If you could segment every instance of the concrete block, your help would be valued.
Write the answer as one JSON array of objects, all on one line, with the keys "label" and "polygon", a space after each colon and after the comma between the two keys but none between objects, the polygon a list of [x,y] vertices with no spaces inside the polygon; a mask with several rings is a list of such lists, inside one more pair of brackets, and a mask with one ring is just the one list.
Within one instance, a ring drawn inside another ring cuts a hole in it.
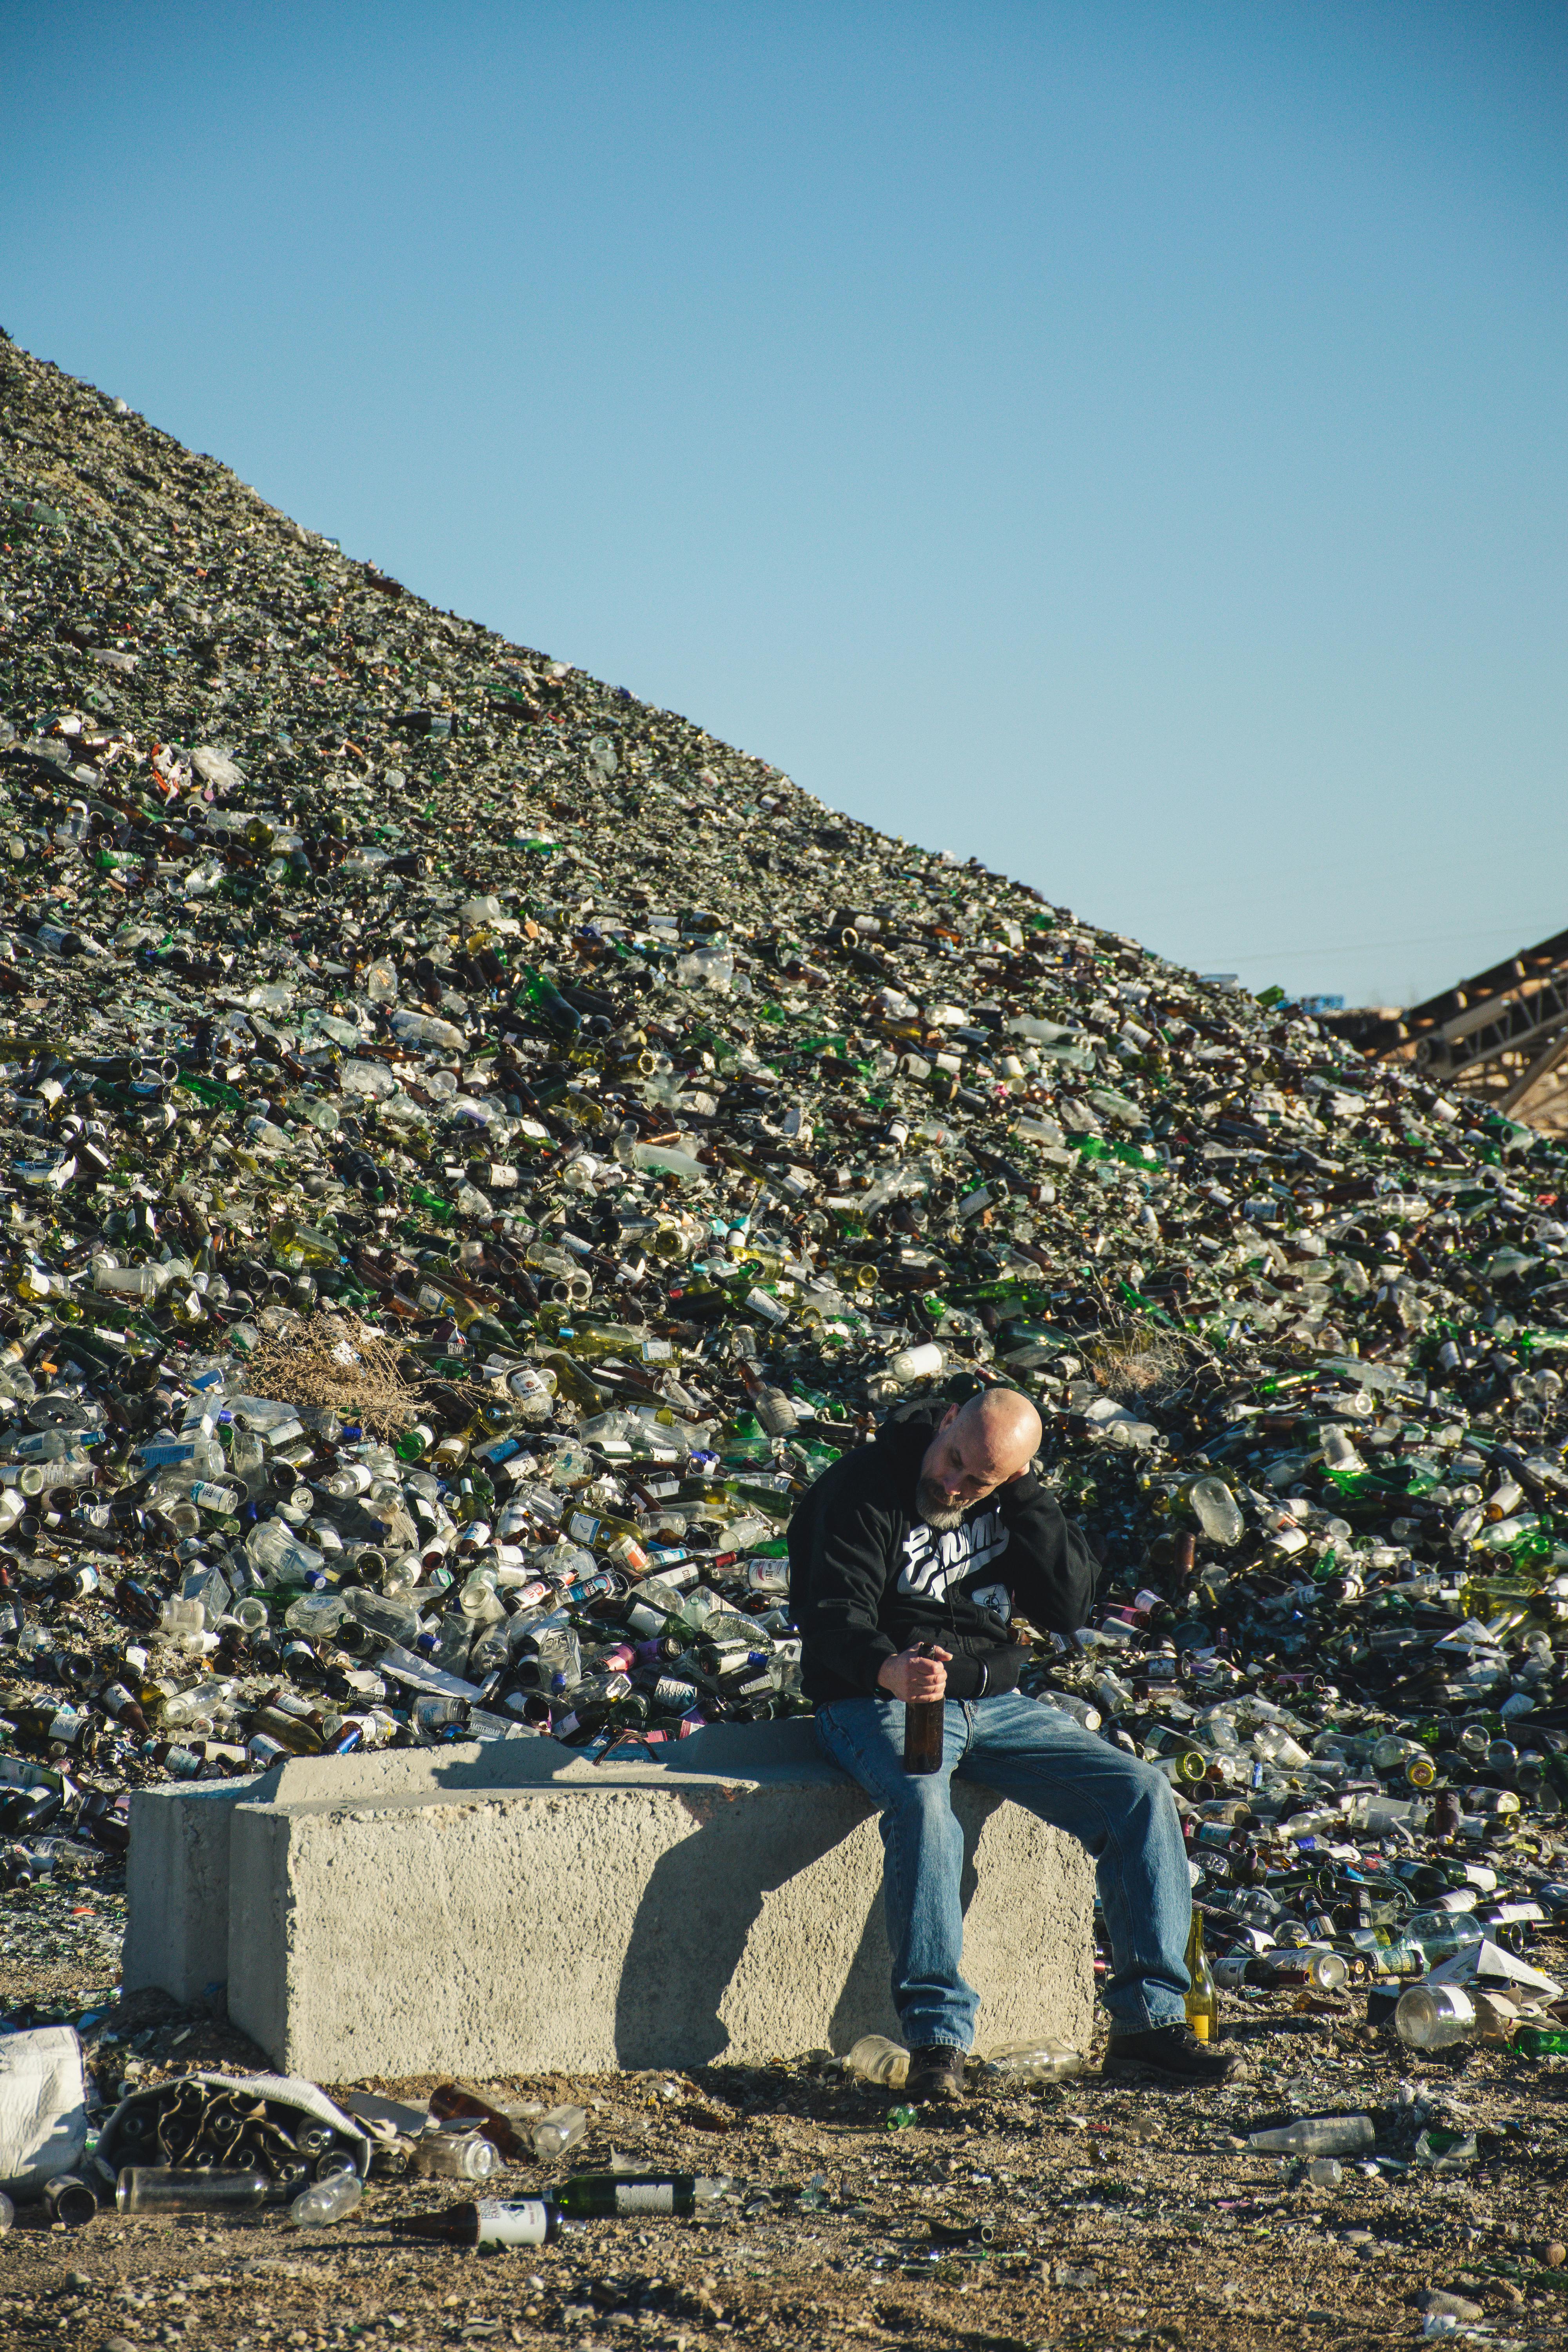
[{"label": "concrete block", "polygon": [[187,2004],[200,2001],[207,1988],[227,1977],[230,1815],[237,1801],[264,1800],[274,1790],[277,1770],[258,1778],[133,1791],[131,1800],[127,1927],[122,1948],[122,1983],[127,1991],[156,1985]]},{"label": "concrete block", "polygon": [[[324,2081],[435,2072],[583,2071],[765,2059],[823,2045],[841,2052],[866,2030],[894,2032],[881,1898],[882,1849],[869,1801],[818,1751],[809,1722],[712,1727],[658,1764],[594,1766],[546,1739],[287,1763],[226,1803],[229,2014],[282,2068]],[[1092,1998],[1090,1866],[1079,1847],[990,1793],[961,1783],[953,1791],[968,1849],[964,1969],[982,1994],[981,2042],[1051,2032],[1086,2047]],[[147,1843],[144,1870],[133,1819],[131,1882],[132,1937],[151,1968],[156,1938],[137,1923],[155,1855],[180,1840],[171,1828]],[[177,1810],[194,1791],[155,1801]]]},{"label": "concrete block", "polygon": [[552,1739],[534,1739],[431,1750],[398,1750],[378,1755],[289,1759],[261,1775],[231,1781],[176,1782],[132,1792],[131,1804],[127,1932],[122,1949],[122,1979],[127,1990],[157,1985],[186,2001],[198,2000],[209,1984],[226,1979],[229,1931],[229,1814],[236,1803],[299,1800],[331,1792],[341,1800],[405,1790],[434,1792],[433,1759],[441,1755],[446,1780],[479,1787],[592,1773],[594,1767]]}]

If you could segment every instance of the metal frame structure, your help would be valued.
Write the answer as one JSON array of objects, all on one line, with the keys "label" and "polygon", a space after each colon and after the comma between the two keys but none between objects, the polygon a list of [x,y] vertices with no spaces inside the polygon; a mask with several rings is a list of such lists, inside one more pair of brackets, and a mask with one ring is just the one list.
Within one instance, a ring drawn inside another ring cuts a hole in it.
[{"label": "metal frame structure", "polygon": [[1371,1059],[1411,1062],[1429,1083],[1479,1097],[1488,1107],[1546,1131],[1568,1132],[1568,934],[1566,929],[1414,1008],[1393,1013],[1363,1011],[1327,1016],[1325,1023]]}]

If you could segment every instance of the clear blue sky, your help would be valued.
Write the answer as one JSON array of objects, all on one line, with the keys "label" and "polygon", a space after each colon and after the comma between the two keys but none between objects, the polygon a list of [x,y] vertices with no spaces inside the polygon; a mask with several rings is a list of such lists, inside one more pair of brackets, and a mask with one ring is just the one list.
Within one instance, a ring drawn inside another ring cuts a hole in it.
[{"label": "clear blue sky", "polygon": [[1205,969],[1384,1002],[1426,992],[1568,921],[1568,783],[1563,777],[1568,14],[1562,5],[1255,0],[693,5],[693,0],[313,0],[11,4],[0,13],[0,324],[230,465],[271,500],[438,601],[706,723],[862,818],[1010,869],[1089,917]]}]

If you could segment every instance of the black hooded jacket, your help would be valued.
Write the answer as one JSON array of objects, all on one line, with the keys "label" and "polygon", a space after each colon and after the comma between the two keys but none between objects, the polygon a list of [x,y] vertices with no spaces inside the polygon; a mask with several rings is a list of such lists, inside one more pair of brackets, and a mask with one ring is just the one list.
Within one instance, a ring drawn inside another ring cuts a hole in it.
[{"label": "black hooded jacket", "polygon": [[1014,1609],[1044,1630],[1070,1631],[1087,1622],[1094,1593],[1096,1564],[1083,1535],[1031,1471],[966,1512],[963,1525],[949,1535],[931,1530],[917,1515],[915,1497],[921,1463],[948,1405],[939,1400],[897,1407],[870,1444],[846,1455],[826,1471],[801,1502],[788,1528],[792,1613],[803,1637],[803,1686],[817,1701],[874,1694],[883,1662],[924,1638],[952,1653],[948,1694],[960,1700],[1015,1687],[1026,1654],[1006,1640]]}]

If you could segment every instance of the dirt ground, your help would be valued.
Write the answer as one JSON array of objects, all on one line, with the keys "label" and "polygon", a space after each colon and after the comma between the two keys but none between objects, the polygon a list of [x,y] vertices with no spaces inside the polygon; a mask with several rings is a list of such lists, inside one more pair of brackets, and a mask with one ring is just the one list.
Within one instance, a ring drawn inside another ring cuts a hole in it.
[{"label": "dirt ground", "polygon": [[[28,2206],[0,2246],[0,2346],[63,2342],[90,2352],[181,2345],[195,2352],[258,2352],[273,2346],[497,2344],[699,2352],[737,2338],[802,2347],[859,2342],[1010,2352],[1010,2347],[1398,2344],[1471,2326],[1490,2345],[1568,2342],[1568,2064],[1481,2053],[1415,2064],[1390,2034],[1362,2022],[1364,2001],[1303,2014],[1283,1995],[1230,1999],[1226,2032],[1247,2060],[1247,2079],[1220,2095],[1173,2095],[1102,2087],[1096,2074],[1023,2096],[977,2090],[959,2109],[890,2128],[891,2098],[809,2061],[671,2075],[508,2078],[494,2086],[503,2099],[579,2100],[592,2120],[570,2168],[622,2156],[734,2179],[713,2220],[596,2223],[561,2247],[480,2255],[429,2249],[391,2236],[391,2217],[447,2203],[449,2183],[374,2183],[356,2217],[307,2236],[276,2210],[244,2219],[100,2220],[70,2234]],[[1407,2165],[1424,2122],[1477,2134],[1477,2154],[1458,2173],[1350,2168],[1337,2190],[1298,2186],[1296,2165],[1247,2151],[1244,2131],[1293,2115],[1363,2110],[1375,2118],[1381,2151]],[[265,2063],[227,2024],[145,1993],[120,2001],[84,2034],[102,2095],[195,2067]],[[546,2167],[503,2175],[500,2194],[547,2191],[557,2173]],[[360,2085],[417,2102],[435,2087],[428,2079]],[[1446,2319],[1421,2305],[1434,2288],[1462,2302]],[[990,2242],[955,2239],[985,2221]]]}]

